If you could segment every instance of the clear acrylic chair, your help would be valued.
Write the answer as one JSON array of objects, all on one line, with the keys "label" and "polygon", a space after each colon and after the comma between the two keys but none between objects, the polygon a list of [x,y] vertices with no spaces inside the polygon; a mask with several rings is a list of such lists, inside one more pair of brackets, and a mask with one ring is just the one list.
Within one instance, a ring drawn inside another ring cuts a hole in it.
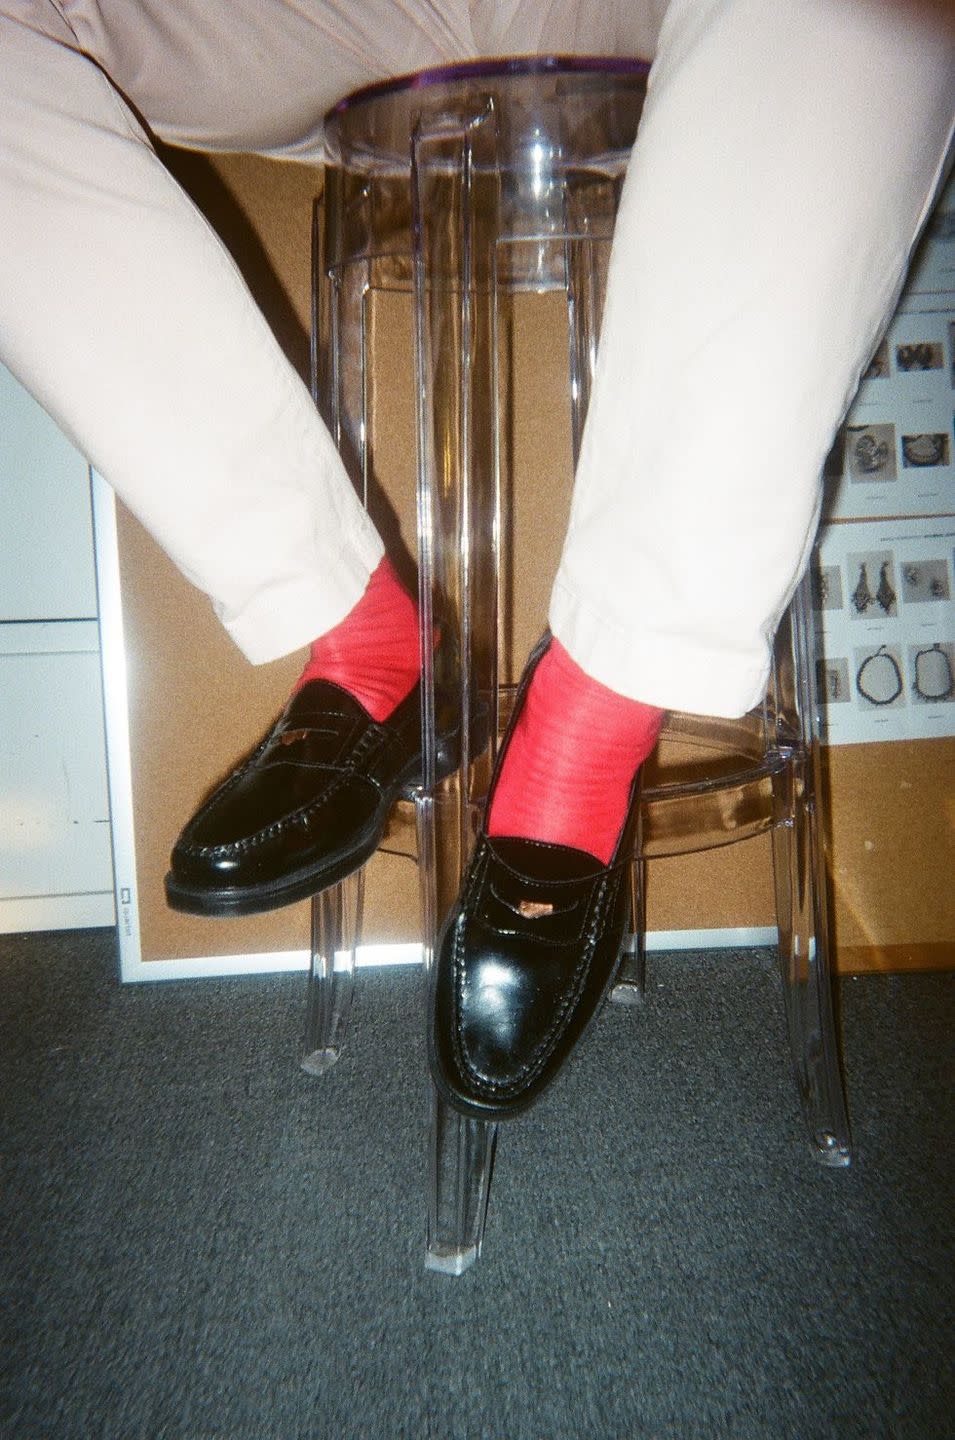
[{"label": "clear acrylic chair", "polygon": [[[344,99],[326,120],[335,161],[326,171],[322,229],[316,231],[314,350],[317,395],[366,501],[375,476],[376,411],[388,389],[371,364],[376,317],[384,298],[405,295],[412,311],[408,355],[401,360],[415,375],[417,551],[422,632],[424,781],[415,804],[415,840],[397,844],[416,855],[420,879],[423,951],[429,971],[442,918],[452,906],[480,819],[510,692],[499,683],[514,569],[511,478],[514,306],[523,295],[563,296],[571,443],[576,458],[589,396],[618,194],[644,99],[647,66],[640,61],[543,59],[473,63],[383,83]],[[780,633],[779,660],[765,705],[739,722],[670,716],[659,772],[644,792],[641,854],[634,864],[634,941],[612,996],[629,1003],[641,994],[643,970],[643,875],[646,858],[695,850],[773,830],[782,972],[794,1063],[815,1154],[826,1164],[848,1163],[848,1137],[831,1007],[816,783],[818,755],[809,612],[802,591]],[[497,1126],[461,1117],[431,1093],[427,1266],[459,1274],[480,1255]],[[360,925],[361,877],[355,877],[314,901],[313,961],[303,1065],[319,1074],[339,1053],[350,1000]],[[464,737],[458,772],[435,784],[435,688],[457,695]]]}]

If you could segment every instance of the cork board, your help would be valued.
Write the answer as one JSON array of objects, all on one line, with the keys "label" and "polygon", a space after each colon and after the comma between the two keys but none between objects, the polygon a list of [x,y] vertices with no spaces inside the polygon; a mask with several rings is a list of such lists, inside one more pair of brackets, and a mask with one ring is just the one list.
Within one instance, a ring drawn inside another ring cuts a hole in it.
[{"label": "cork board", "polygon": [[[162,882],[174,837],[209,785],[249,749],[279,709],[303,660],[300,654],[256,669],[248,665],[221,630],[205,598],[193,591],[131,516],[120,509],[118,531],[130,680],[129,705],[142,960],[298,951],[308,944],[309,908],[307,902],[265,916],[213,921],[171,913],[163,903]],[[846,747],[827,756],[832,862],[831,884],[839,969],[939,967],[955,963],[955,915],[951,887],[955,741]],[[210,159],[173,153],[169,160],[229,244],[293,363],[306,374],[310,317],[310,237],[312,206],[321,189],[321,174],[310,168],[238,156]],[[540,342],[552,319],[544,303],[515,323],[513,342],[517,372],[533,373],[533,386],[516,397],[514,423],[515,526],[521,563],[514,580],[515,624],[508,659],[513,674],[541,631],[569,504],[569,415],[562,395],[566,372],[561,346]],[[763,927],[775,923],[770,841],[763,837],[710,852],[651,863],[648,884],[648,925],[651,931]],[[375,470],[381,487],[379,525],[408,565],[414,558],[410,307],[402,296],[378,297],[371,316],[376,362],[389,381],[376,389]],[[368,871],[365,942],[415,941],[418,936],[417,870],[405,854],[376,855]],[[404,815],[386,845],[410,851],[410,816]]]}]

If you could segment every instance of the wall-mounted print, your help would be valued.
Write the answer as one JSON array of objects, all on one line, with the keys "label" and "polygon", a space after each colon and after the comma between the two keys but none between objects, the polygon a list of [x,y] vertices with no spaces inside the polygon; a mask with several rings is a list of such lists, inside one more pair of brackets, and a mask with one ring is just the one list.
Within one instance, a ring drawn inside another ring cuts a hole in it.
[{"label": "wall-mounted print", "polygon": [[848,580],[847,589],[850,600],[850,613],[857,619],[893,617],[897,614],[898,604],[897,582],[892,551],[851,552],[846,558]]},{"label": "wall-mounted print", "polygon": [[944,353],[942,344],[935,341],[917,341],[897,345],[895,352],[897,369],[904,373],[916,371],[939,370],[944,367]]},{"label": "wall-mounted print", "polygon": [[902,436],[902,461],[904,467],[930,467],[949,464],[950,446],[948,434],[944,432],[934,432]]},{"label": "wall-mounted print", "polygon": [[913,703],[931,705],[955,701],[955,645],[937,640],[933,644],[909,648],[909,658],[910,683]]},{"label": "wall-mounted print", "polygon": [[846,426],[844,454],[846,470],[853,481],[894,481],[897,477],[895,427],[889,424],[874,424],[865,426]]},{"label": "wall-mounted print", "polygon": [[955,442],[953,438],[953,388],[955,384],[955,291],[910,299],[911,311],[900,306],[886,332],[887,356],[865,375],[823,469],[825,515],[832,519],[861,519],[954,513],[955,505]]},{"label": "wall-mounted print", "polygon": [[943,557],[903,563],[900,569],[902,599],[905,604],[936,603],[949,600],[951,593],[947,560]]},{"label": "wall-mounted print", "polygon": [[822,736],[827,744],[851,744],[882,740],[924,739],[955,735],[955,520],[955,516],[856,521],[830,525],[823,530],[813,559],[818,692]]}]

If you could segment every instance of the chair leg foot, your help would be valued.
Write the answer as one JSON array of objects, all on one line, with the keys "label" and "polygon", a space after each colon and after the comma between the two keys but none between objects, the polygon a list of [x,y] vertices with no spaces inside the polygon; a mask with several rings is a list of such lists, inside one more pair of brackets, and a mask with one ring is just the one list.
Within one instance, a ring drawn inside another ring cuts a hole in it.
[{"label": "chair leg foot", "polygon": [[469,1269],[481,1256],[491,1176],[497,1139],[497,1125],[462,1116],[445,1103],[431,1087],[430,1108],[430,1174],[428,1228],[424,1268],[440,1273],[457,1276]]},{"label": "chair leg foot", "polygon": [[644,860],[635,859],[630,868],[630,885],[631,931],[610,996],[610,1003],[624,1007],[636,1008],[642,1006],[646,999],[646,868]]},{"label": "chair leg foot", "polygon": [[851,1144],[834,1014],[829,956],[829,933],[826,906],[826,876],[812,787],[814,776],[809,756],[800,763],[795,762],[776,781],[778,815],[789,823],[778,823],[773,832],[773,852],[779,938],[779,963],[794,1075],[804,1112],[811,1152],[818,1162],[828,1168],[845,1168],[850,1162]]},{"label": "chair leg foot", "polygon": [[830,1131],[820,1130],[811,1134],[810,1139],[811,1150],[814,1157],[820,1164],[828,1168],[847,1168],[851,1162],[851,1153],[848,1141]]},{"label": "chair leg foot", "polygon": [[337,1061],[343,1046],[353,996],[355,957],[361,934],[364,887],[364,869],[315,896],[312,901],[312,949],[305,1028],[299,1057],[301,1068],[312,1076],[325,1075]]},{"label": "chair leg foot", "polygon": [[453,1248],[446,1250],[436,1245],[426,1249],[424,1264],[426,1270],[456,1277],[462,1275],[479,1259],[480,1247],[476,1245],[463,1248]]},{"label": "chair leg foot", "polygon": [[640,936],[635,936],[623,957],[609,996],[610,1002],[614,1005],[627,1008],[641,1008],[646,1002],[646,960]]},{"label": "chair leg foot", "polygon": [[322,1076],[336,1063],[340,1056],[340,1048],[326,1047],[303,1052],[300,1059],[300,1066],[302,1070],[313,1076]]}]

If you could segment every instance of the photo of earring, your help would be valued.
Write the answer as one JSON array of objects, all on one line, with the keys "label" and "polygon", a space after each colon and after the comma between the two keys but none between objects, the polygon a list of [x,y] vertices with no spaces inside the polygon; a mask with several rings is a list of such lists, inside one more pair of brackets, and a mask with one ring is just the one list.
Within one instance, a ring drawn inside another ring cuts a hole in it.
[{"label": "photo of earring", "polygon": [[819,695],[822,702],[826,706],[850,701],[849,673],[847,660],[843,657],[825,658],[819,660],[817,670],[817,679]]},{"label": "photo of earring", "polygon": [[869,588],[869,576],[866,571],[866,563],[864,559],[858,568],[858,578],[856,582],[856,587],[853,591],[853,604],[856,608],[858,615],[864,615],[873,601],[874,597]]},{"label": "photo of earring", "polygon": [[812,572],[814,602],[816,610],[841,610],[843,606],[843,588],[841,571],[838,565],[823,566],[815,563]]},{"label": "photo of earring", "polygon": [[860,566],[859,577],[851,598],[857,614],[864,614],[875,599],[869,588],[866,563],[862,562]]},{"label": "photo of earring", "polygon": [[883,340],[877,348],[862,378],[866,380],[884,378],[888,376],[890,372],[888,341]]},{"label": "photo of earring", "polygon": [[943,348],[940,342],[914,342],[896,346],[896,361],[899,370],[905,372],[943,369]]},{"label": "photo of earring", "polygon": [[884,561],[880,569],[880,579],[875,598],[880,607],[887,616],[896,613],[896,593],[888,577],[889,561]]},{"label": "photo of earring", "polygon": [[950,587],[947,561],[942,557],[907,562],[901,566],[901,579],[902,599],[907,604],[920,604],[948,600],[950,596]]}]

